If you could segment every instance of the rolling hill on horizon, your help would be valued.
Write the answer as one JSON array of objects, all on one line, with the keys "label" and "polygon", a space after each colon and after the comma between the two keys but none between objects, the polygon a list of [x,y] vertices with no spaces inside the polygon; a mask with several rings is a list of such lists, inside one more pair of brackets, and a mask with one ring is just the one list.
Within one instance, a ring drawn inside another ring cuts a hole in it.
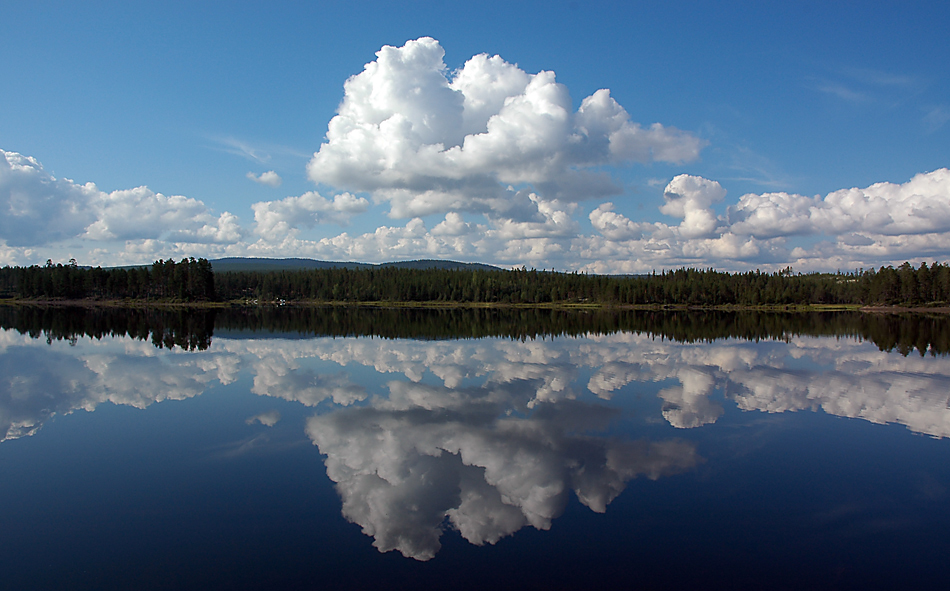
[{"label": "rolling hill on horizon", "polygon": [[243,257],[227,257],[210,260],[214,272],[265,271],[322,269],[332,268],[363,269],[384,268],[388,267],[422,269],[478,270],[492,271],[503,270],[502,268],[482,263],[468,263],[453,261],[429,259],[389,262],[376,264],[367,263],[329,261],[301,258],[265,258]]}]

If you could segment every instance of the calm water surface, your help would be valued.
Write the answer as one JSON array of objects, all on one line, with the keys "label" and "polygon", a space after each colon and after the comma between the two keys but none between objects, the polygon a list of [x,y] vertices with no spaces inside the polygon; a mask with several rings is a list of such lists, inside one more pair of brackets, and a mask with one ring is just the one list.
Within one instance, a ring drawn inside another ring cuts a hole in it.
[{"label": "calm water surface", "polygon": [[64,319],[27,329],[7,318],[0,332],[0,567],[7,589],[221,589],[482,587],[559,588],[879,588],[943,586],[950,541],[950,358],[932,335],[909,348],[866,337],[878,329],[829,330],[804,322],[793,330],[769,329],[763,338],[684,336],[672,329],[544,331],[529,337],[433,338],[432,319],[411,338],[381,338],[369,330],[268,330],[266,326],[227,322],[186,322],[193,332],[172,338],[169,320],[106,334]]}]

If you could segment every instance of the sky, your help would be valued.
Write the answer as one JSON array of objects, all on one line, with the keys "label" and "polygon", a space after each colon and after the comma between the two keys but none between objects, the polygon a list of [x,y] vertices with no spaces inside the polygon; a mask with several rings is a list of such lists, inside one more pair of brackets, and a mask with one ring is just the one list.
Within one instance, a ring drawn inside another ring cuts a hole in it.
[{"label": "sky", "polygon": [[4,56],[0,67],[0,266],[57,263],[110,266],[189,257],[298,257],[340,261],[379,262],[428,258],[595,273],[636,273],[683,267],[750,270],[832,271],[950,260],[950,4],[943,2],[562,2],[201,2],[0,2]]}]

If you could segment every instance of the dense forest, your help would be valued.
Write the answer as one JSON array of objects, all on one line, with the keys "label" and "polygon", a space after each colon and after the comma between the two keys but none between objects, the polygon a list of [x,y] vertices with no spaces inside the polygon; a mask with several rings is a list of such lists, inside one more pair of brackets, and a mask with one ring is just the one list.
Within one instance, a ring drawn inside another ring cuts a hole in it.
[{"label": "dense forest", "polygon": [[0,269],[0,297],[12,297],[24,299],[63,300],[107,299],[158,300],[190,302],[217,300],[215,289],[215,276],[210,263],[205,259],[188,258],[176,263],[172,259],[155,261],[151,266],[106,269],[80,267],[73,258],[67,265],[55,264],[48,260],[45,266],[7,267]]},{"label": "dense forest", "polygon": [[443,339],[499,337],[523,340],[528,339],[613,333],[627,331],[680,342],[709,342],[728,337],[752,340],[787,339],[799,336],[840,336],[872,341],[882,350],[935,355],[950,354],[950,323],[944,315],[910,314],[866,314],[858,312],[790,313],[742,311],[685,311],[605,309],[581,310],[525,308],[409,308],[312,306],[240,307],[217,309],[177,309],[39,306],[0,306],[0,327],[47,340],[71,340],[84,336],[95,338],[122,336],[151,341],[156,347],[202,350],[210,346],[213,335],[261,338],[281,336]]},{"label": "dense forest", "polygon": [[460,302],[522,304],[587,303],[610,305],[685,305],[689,306],[847,304],[918,305],[946,303],[950,298],[950,265],[937,263],[916,268],[906,263],[895,269],[891,267],[834,274],[795,274],[789,269],[774,273],[751,272],[729,273],[712,270],[682,269],[640,276],[615,276],[560,273],[524,269],[491,271],[422,270],[390,268],[366,270],[328,269],[288,272],[234,272],[217,274],[215,278],[218,295],[225,300],[255,299],[260,300],[370,302]]},{"label": "dense forest", "polygon": [[796,274],[790,268],[769,274],[758,271],[734,273],[686,268],[638,276],[613,276],[526,270],[471,270],[386,267],[366,269],[328,268],[301,270],[214,272],[206,259],[186,259],[179,262],[159,260],[149,267],[102,269],[85,269],[73,264],[0,268],[0,297],[27,299],[123,299],[191,302],[202,301],[263,302],[420,302],[526,304],[672,305],[705,307],[724,306],[779,306],[821,304],[936,306],[950,303],[950,264],[944,263],[899,266],[849,272]]}]

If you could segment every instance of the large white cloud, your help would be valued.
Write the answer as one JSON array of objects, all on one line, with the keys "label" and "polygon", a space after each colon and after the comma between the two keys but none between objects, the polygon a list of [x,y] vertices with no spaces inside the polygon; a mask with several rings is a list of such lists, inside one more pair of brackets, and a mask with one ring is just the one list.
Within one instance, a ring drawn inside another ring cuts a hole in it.
[{"label": "large white cloud", "polygon": [[675,217],[684,219],[678,228],[680,236],[687,239],[713,236],[717,228],[717,219],[711,208],[712,204],[721,201],[726,193],[718,182],[688,175],[677,175],[667,186],[664,192],[665,205],[659,209],[662,213]]},{"label": "large white cloud", "polygon": [[497,56],[476,55],[457,71],[449,74],[443,61],[444,51],[436,39],[424,37],[399,47],[385,46],[377,54],[377,59],[344,83],[345,96],[338,112],[328,125],[327,139],[307,166],[312,180],[350,190],[371,192],[376,200],[391,203],[391,215],[402,218],[460,210],[508,216],[509,186],[530,186],[542,199],[575,201],[620,192],[611,179],[588,169],[602,165],[649,161],[680,162],[696,159],[705,142],[689,134],[657,124],[645,129],[630,120],[628,113],[603,89],[584,99],[575,113],[567,88],[556,82],[554,72],[527,73]]}]

